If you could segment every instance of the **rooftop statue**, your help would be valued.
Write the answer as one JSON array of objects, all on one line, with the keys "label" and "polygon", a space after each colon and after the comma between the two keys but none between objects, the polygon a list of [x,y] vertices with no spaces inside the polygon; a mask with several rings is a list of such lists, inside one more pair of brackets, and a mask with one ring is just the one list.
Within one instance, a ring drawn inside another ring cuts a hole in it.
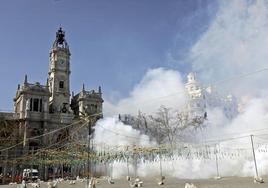
[{"label": "rooftop statue", "polygon": [[56,40],[58,44],[63,45],[64,40],[65,42],[64,36],[65,38],[65,33],[62,29],[61,27],[60,27],[56,34]]}]

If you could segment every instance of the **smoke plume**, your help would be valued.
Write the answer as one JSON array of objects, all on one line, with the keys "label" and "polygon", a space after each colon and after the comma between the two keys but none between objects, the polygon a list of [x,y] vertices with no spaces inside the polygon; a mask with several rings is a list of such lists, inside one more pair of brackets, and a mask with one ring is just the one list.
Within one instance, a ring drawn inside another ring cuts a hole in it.
[{"label": "smoke plume", "polygon": [[[268,120],[267,84],[268,76],[266,72],[268,53],[268,6],[265,0],[249,1],[238,0],[234,1],[221,1],[218,12],[207,30],[191,48],[187,62],[191,62],[192,70],[196,72],[202,83],[211,83],[222,92],[234,93],[240,102],[240,114],[232,120],[228,120],[223,114],[222,108],[208,109],[208,119],[204,126],[196,136],[199,140],[199,144],[206,144],[210,140],[221,149],[218,156],[219,176],[254,176],[255,174],[250,135],[254,135],[254,143],[258,168],[261,176],[268,175],[268,154],[267,150],[268,130],[267,126]],[[158,68],[149,70],[142,79],[130,93],[129,97],[120,100],[116,103],[107,101],[104,108],[107,115],[114,115],[120,113],[129,113],[136,114],[140,110],[149,114],[154,113],[159,106],[164,105],[178,110],[185,105],[186,99],[182,79],[178,71]],[[180,178],[207,178],[217,176],[215,152],[209,160],[194,158],[169,160],[163,161],[163,174]],[[96,140],[102,140],[115,144],[127,144],[132,145],[134,141],[129,138],[121,136],[119,134],[138,137],[134,144],[148,145],[156,143],[145,140],[149,139],[138,131],[111,118],[99,121],[99,125],[115,131],[120,134],[106,133],[103,128],[98,128],[96,132]],[[154,176],[159,175],[159,162],[140,164],[138,168],[138,176]],[[117,169],[114,173],[116,177],[127,175],[126,163],[116,163]],[[252,72],[256,72],[248,76],[240,76]],[[224,82],[217,82],[221,80],[227,80]],[[133,166],[129,169],[133,172]]]}]

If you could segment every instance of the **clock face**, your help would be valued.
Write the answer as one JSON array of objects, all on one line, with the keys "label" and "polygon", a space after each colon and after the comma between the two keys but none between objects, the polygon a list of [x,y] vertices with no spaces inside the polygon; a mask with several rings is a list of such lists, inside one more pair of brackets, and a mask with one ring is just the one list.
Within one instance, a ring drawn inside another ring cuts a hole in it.
[{"label": "clock face", "polygon": [[66,62],[62,59],[59,59],[58,61],[58,65],[61,67],[63,67],[65,63]]}]

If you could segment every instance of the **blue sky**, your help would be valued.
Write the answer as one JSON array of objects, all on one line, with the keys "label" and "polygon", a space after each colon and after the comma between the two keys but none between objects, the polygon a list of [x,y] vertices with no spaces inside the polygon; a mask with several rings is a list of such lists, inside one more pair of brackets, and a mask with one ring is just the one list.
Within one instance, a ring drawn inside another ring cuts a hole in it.
[{"label": "blue sky", "polygon": [[186,57],[193,45],[208,28],[211,21],[218,9],[217,1],[203,0],[84,0],[15,0],[2,0],[0,4],[0,80],[1,91],[0,96],[0,110],[13,110],[13,98],[18,84],[22,82],[25,74],[28,74],[29,81],[45,83],[48,67],[48,53],[54,39],[56,31],[60,25],[66,32],[66,37],[71,50],[71,87],[73,91],[78,92],[84,82],[88,90],[102,86],[105,97],[115,101],[127,96],[132,89],[142,78],[145,73],[150,69],[161,67],[178,70],[184,75],[191,70],[191,65]]}]

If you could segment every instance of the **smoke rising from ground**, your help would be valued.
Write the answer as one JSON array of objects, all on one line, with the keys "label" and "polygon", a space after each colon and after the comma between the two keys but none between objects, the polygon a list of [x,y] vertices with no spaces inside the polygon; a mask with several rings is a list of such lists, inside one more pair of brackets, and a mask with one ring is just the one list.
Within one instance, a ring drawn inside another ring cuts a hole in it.
[{"label": "smoke rising from ground", "polygon": [[[267,67],[268,51],[268,4],[265,0],[249,1],[235,0],[237,1],[221,1],[220,7],[218,12],[208,29],[193,46],[190,52],[189,58],[192,65],[192,69],[197,72],[199,77],[203,83],[210,83],[257,70]],[[208,109],[208,118],[204,128],[195,134],[201,144],[209,140],[220,140],[223,138],[232,138],[248,135],[244,138],[220,142],[220,146],[226,149],[227,154],[236,149],[244,149],[241,155],[244,157],[231,159],[223,156],[219,158],[219,166],[220,176],[254,176],[254,166],[249,135],[252,134],[256,135],[268,133],[268,111],[267,84],[268,76],[267,72],[260,72],[251,76],[237,79],[217,85],[217,89],[235,93],[242,103],[242,109],[240,114],[232,120],[227,119],[220,108]],[[179,72],[174,70],[170,70],[160,68],[149,70],[139,84],[133,89],[128,98],[123,99],[116,103],[106,101],[104,109],[107,115],[112,115],[120,113],[125,113],[137,114],[138,110],[150,114],[155,112],[162,105],[176,109],[179,109],[185,105],[186,98],[184,94],[184,86]],[[168,175],[183,178],[207,178],[216,176],[216,164],[215,159],[204,160],[202,159],[181,159],[183,160],[164,161],[163,175]],[[254,141],[256,149],[256,155],[259,172],[261,176],[268,175],[268,157],[267,146],[268,136],[264,135],[254,137]],[[130,135],[141,138],[136,143],[140,144],[151,145],[150,141],[143,143],[145,136],[128,126],[123,125],[122,123],[110,118],[99,122],[100,125],[124,135]],[[134,144],[130,139],[121,137],[115,134],[106,135],[105,131],[98,128],[96,132],[96,139],[110,141],[114,144]],[[151,163],[139,164],[138,173],[141,176],[152,176],[159,175],[159,162]],[[127,174],[126,164],[117,163],[114,165],[121,169],[114,172],[116,176],[122,176]],[[170,95],[178,92],[178,95],[172,95],[161,100],[161,97]]]},{"label": "smoke rising from ground", "polygon": [[[268,174],[268,154],[267,150],[268,146],[268,129],[266,126],[268,122],[268,102],[267,98],[256,98],[250,100],[244,108],[244,111],[231,121],[226,118],[221,110],[217,108],[208,110],[210,115],[206,123],[203,128],[193,133],[198,140],[198,144],[208,144],[210,148],[219,147],[218,162],[220,176],[255,176],[255,170],[250,139],[250,134],[256,135],[254,139],[257,163],[260,175],[264,176]],[[148,136],[140,134],[140,131],[133,129],[131,126],[122,124],[116,117],[113,118],[106,118],[98,122],[96,126],[96,131],[95,144],[105,143],[112,146],[117,146],[121,145],[128,146],[138,145],[143,146],[157,146],[154,141],[150,141]],[[195,150],[192,150],[192,156],[188,158],[163,159],[162,163],[163,167],[163,175],[168,176],[172,176],[180,178],[209,178],[216,177],[217,173],[216,166],[216,158],[212,148],[210,158],[198,158],[193,154]],[[142,177],[147,176],[160,176],[159,160],[152,162],[138,163],[137,171],[137,175]],[[127,163],[123,162],[115,162],[113,165],[113,178],[127,176]],[[134,176],[135,172],[135,165],[131,162],[129,165],[130,176]],[[196,143],[191,143],[190,145],[196,146]],[[203,147],[200,151],[206,152]],[[213,140],[213,143],[207,142]]]},{"label": "smoke rising from ground", "polygon": [[139,130],[134,130],[130,125],[126,125],[124,124],[115,117],[109,117],[98,121],[96,125],[94,141],[95,144],[104,144],[112,146],[131,146],[135,145],[142,146],[150,146],[155,145],[155,143],[149,139],[149,137],[143,134],[141,134]]}]

